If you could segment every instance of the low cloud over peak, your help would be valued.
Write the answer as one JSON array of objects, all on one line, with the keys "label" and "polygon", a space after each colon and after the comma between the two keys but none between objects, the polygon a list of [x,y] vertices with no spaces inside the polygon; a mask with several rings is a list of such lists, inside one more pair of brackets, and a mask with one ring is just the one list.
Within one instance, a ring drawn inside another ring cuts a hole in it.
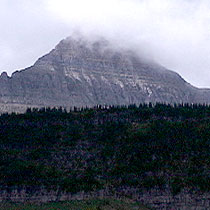
[{"label": "low cloud over peak", "polygon": [[[31,62],[31,64],[40,56],[52,48],[61,39],[70,35],[76,30],[90,37],[97,36],[102,36],[114,42],[134,49],[141,54],[145,54],[154,58],[159,63],[179,73],[188,81],[194,85],[210,87],[210,7],[210,2],[206,0],[101,0],[39,0],[35,2],[29,2],[25,0],[16,0],[16,8],[13,2],[7,0],[3,0],[0,11],[4,10],[4,17],[1,13],[0,25],[4,25],[5,31],[0,38],[1,51],[0,60],[3,60],[0,65],[1,70],[11,70],[16,68],[15,63],[19,64],[21,68]],[[10,13],[6,12],[10,9]]]}]

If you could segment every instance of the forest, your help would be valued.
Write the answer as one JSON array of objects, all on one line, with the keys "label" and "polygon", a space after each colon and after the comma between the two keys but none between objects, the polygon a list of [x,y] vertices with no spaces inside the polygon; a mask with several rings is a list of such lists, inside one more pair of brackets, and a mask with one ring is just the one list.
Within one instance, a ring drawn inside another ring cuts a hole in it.
[{"label": "forest", "polygon": [[198,104],[139,104],[141,105],[117,106],[99,106],[92,108],[73,108],[68,110],[61,108],[53,108],[29,109],[23,114],[9,114],[5,113],[0,116],[0,189],[8,189],[12,187],[26,187],[31,190],[35,190],[41,187],[75,193],[81,191],[87,192],[102,189],[109,187],[116,189],[123,186],[134,187],[140,189],[150,189],[154,187],[163,188],[169,186],[173,194],[177,194],[184,188],[209,193],[210,186],[210,106]]}]

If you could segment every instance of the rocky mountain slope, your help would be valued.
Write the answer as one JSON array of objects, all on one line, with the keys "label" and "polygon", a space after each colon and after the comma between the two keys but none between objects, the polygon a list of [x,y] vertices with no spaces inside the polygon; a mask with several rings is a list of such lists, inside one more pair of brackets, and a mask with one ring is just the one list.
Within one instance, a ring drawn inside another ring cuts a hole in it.
[{"label": "rocky mountain slope", "polygon": [[78,39],[68,38],[63,40],[48,54],[42,57],[32,66],[23,70],[14,72],[10,78],[6,73],[2,73],[0,77],[0,103],[7,109],[17,107],[25,108],[27,106],[65,106],[69,107],[76,106],[93,106],[99,104],[115,105],[120,104],[127,104],[150,102],[179,103],[210,103],[210,90],[206,89],[199,89],[192,86],[183,79],[177,73],[168,70],[158,64],[142,59],[134,52],[121,49],[116,50],[111,47],[108,42],[102,39],[94,42],[90,42],[83,38]]}]

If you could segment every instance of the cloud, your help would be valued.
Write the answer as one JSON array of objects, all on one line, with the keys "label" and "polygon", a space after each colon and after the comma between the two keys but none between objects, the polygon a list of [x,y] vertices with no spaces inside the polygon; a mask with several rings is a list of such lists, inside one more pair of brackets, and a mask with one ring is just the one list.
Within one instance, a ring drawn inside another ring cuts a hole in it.
[{"label": "cloud", "polygon": [[155,58],[158,62],[167,67],[178,72],[188,81],[195,85],[202,86],[210,86],[210,4],[209,0],[107,0],[38,0],[34,1],[22,0],[1,0],[0,9],[0,24],[2,27],[0,39],[0,69],[5,68],[11,71],[13,67],[23,68],[32,63],[39,57],[47,52],[54,47],[57,42],[69,35],[74,31],[79,31],[91,37],[96,36],[104,36],[108,39],[122,45],[132,47],[141,54],[143,53]]},{"label": "cloud", "polygon": [[75,1],[67,0],[48,0],[47,5],[49,10],[67,25],[72,26],[87,34],[102,34],[111,39],[117,40],[125,45],[134,46],[139,49],[145,51],[155,58],[158,62],[166,66],[179,72],[183,77],[197,85],[210,86],[210,79],[203,78],[209,78],[210,60],[210,4],[208,0],[121,0],[79,0]]},{"label": "cloud", "polygon": [[45,9],[45,2],[41,0],[32,1],[24,0],[1,0],[0,7],[0,24],[1,28],[0,41],[0,70],[2,71],[6,70],[10,74],[17,69],[25,68],[31,65],[41,56],[46,53],[53,48],[56,43],[60,41],[61,37],[65,37],[65,30],[56,20],[51,18],[48,14]]}]

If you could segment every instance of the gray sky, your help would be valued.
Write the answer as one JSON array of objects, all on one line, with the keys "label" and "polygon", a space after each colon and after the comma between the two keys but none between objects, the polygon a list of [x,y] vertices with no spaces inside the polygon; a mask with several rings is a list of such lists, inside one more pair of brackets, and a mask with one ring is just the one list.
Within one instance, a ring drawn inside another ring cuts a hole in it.
[{"label": "gray sky", "polygon": [[32,65],[41,56],[48,52],[62,39],[70,35],[76,31],[92,36],[98,35],[103,36],[113,41],[117,41],[126,46],[132,47],[141,53],[143,52],[152,57],[159,63],[177,72],[186,80],[195,86],[204,87],[210,87],[210,0],[29,0],[0,0],[0,72],[7,71],[10,75],[13,71],[25,68]]}]

